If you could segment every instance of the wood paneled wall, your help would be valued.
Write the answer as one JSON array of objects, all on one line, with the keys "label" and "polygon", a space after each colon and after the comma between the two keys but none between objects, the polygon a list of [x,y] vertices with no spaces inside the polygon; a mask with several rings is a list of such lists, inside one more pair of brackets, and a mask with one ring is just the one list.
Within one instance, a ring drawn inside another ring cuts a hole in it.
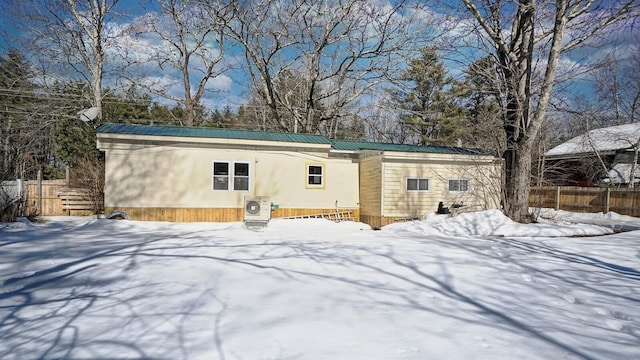
[{"label": "wood paneled wall", "polygon": [[[105,208],[105,214],[108,215],[115,210],[123,211],[129,215],[131,220],[148,221],[190,222],[228,222],[243,221],[244,212],[242,208],[145,208],[119,207],[117,208]],[[272,218],[303,216],[318,214],[323,214],[336,213],[336,209],[286,209],[283,208],[272,211]],[[359,219],[359,209],[340,209],[340,211],[351,211],[354,218]]]}]

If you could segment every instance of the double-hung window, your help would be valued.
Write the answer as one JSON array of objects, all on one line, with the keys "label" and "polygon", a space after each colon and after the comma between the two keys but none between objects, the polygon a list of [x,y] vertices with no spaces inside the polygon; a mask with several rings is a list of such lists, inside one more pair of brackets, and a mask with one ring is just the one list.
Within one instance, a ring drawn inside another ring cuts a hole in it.
[{"label": "double-hung window", "polygon": [[470,189],[470,180],[468,179],[449,179],[448,184],[448,188],[450,192],[468,192]]},{"label": "double-hung window", "polygon": [[307,164],[306,179],[306,188],[324,188],[325,181],[324,176],[324,164]]},{"label": "double-hung window", "polygon": [[242,163],[238,162],[234,164],[234,191],[249,191],[249,163]]},{"label": "double-hung window", "polygon": [[406,191],[409,192],[424,192],[429,191],[429,179],[427,178],[406,178]]},{"label": "double-hung window", "polygon": [[236,191],[249,191],[250,169],[249,163],[243,162],[237,162],[233,163],[222,161],[213,161],[213,190],[229,191],[231,185],[231,190]]},{"label": "double-hung window", "polygon": [[213,162],[213,190],[229,190],[229,179],[230,175],[229,170],[229,162]]}]

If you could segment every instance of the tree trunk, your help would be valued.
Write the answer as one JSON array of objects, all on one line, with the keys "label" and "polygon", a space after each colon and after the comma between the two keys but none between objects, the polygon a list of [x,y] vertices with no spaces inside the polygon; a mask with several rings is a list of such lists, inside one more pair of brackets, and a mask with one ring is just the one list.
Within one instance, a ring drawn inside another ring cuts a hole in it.
[{"label": "tree trunk", "polygon": [[530,145],[526,143],[524,144],[514,144],[513,147],[505,151],[503,157],[505,161],[505,176],[504,193],[505,197],[504,208],[505,213],[513,220],[517,222],[526,223],[532,222],[529,213],[529,201],[530,185],[531,163],[531,153]]},{"label": "tree trunk", "polygon": [[195,109],[194,102],[190,95],[190,89],[189,84],[187,80],[185,80],[185,101],[184,106],[185,104],[184,125],[187,126],[195,126]]},{"label": "tree trunk", "polygon": [[93,100],[95,105],[98,109],[98,115],[94,125],[97,126],[101,125],[103,117],[102,114],[102,71],[101,66],[96,66],[97,68],[93,80],[92,88],[93,94]]},{"label": "tree trunk", "polygon": [[635,180],[637,169],[638,160],[640,151],[640,140],[639,138],[635,145],[634,150],[633,158],[632,159],[630,171],[629,178],[628,188],[633,189],[635,186]]},{"label": "tree trunk", "polygon": [[12,119],[8,118],[7,121],[7,125],[5,137],[3,147],[3,170],[0,174],[0,176],[7,177],[0,180],[11,180],[15,172],[15,166],[13,169],[13,174],[9,173],[11,158],[10,153],[11,155],[10,148],[10,143],[12,127]]}]

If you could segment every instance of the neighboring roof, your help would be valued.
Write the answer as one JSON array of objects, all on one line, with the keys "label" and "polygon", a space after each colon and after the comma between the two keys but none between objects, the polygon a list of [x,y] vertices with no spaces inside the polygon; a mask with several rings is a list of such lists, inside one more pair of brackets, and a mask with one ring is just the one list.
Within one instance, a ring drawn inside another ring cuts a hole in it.
[{"label": "neighboring roof", "polygon": [[495,155],[484,150],[453,147],[383,143],[347,140],[332,140],[320,135],[293,133],[287,133],[241,130],[231,129],[149,125],[115,124],[105,124],[95,129],[98,134],[121,134],[178,137],[215,138],[291,142],[319,144],[330,144],[334,150],[351,151],[370,150],[385,151],[431,153],[479,155]]},{"label": "neighboring roof", "polygon": [[555,157],[568,156],[589,153],[596,151],[600,153],[632,148],[637,144],[640,137],[640,123],[635,123],[603,128],[595,129],[574,138],[547,151],[544,155]]},{"label": "neighboring roof", "polygon": [[321,144],[331,144],[330,140],[320,135],[293,133],[284,133],[242,130],[214,128],[194,127],[167,126],[147,125],[117,124],[104,124],[96,129],[96,133],[124,134],[158,136],[187,137],[200,138],[224,138],[229,139],[252,140],[275,141],[304,143]]},{"label": "neighboring roof", "polygon": [[[627,184],[630,182],[631,170],[632,164],[628,163],[616,163],[608,173],[608,177],[601,180],[605,183],[622,184]],[[640,168],[636,166],[634,179],[634,183],[640,183]]]}]

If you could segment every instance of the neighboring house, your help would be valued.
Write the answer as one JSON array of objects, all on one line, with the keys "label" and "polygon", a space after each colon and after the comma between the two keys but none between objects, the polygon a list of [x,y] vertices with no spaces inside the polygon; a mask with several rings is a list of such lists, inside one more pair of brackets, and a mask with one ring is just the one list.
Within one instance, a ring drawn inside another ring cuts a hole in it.
[{"label": "neighboring house", "polygon": [[265,196],[274,204],[272,217],[287,217],[348,211],[355,218],[377,228],[399,220],[424,217],[428,213],[435,213],[441,201],[445,206],[463,205],[462,210],[474,210],[498,207],[501,193],[502,161],[484,151],[458,148],[390,144],[329,139],[319,135],[263,132],[224,129],[115,124],[106,124],[97,129],[97,146],[105,155],[105,214],[115,210],[125,211],[133,220],[180,221],[243,221],[245,197]]},{"label": "neighboring house", "polygon": [[[589,186],[608,183],[619,184],[629,184],[634,157],[637,163],[636,153],[639,145],[640,137],[640,123],[634,123],[604,128],[595,129],[574,138],[553,148],[545,153],[546,168],[550,170],[553,182],[557,185],[572,185]],[[636,164],[634,183],[640,182],[640,169]]]}]

